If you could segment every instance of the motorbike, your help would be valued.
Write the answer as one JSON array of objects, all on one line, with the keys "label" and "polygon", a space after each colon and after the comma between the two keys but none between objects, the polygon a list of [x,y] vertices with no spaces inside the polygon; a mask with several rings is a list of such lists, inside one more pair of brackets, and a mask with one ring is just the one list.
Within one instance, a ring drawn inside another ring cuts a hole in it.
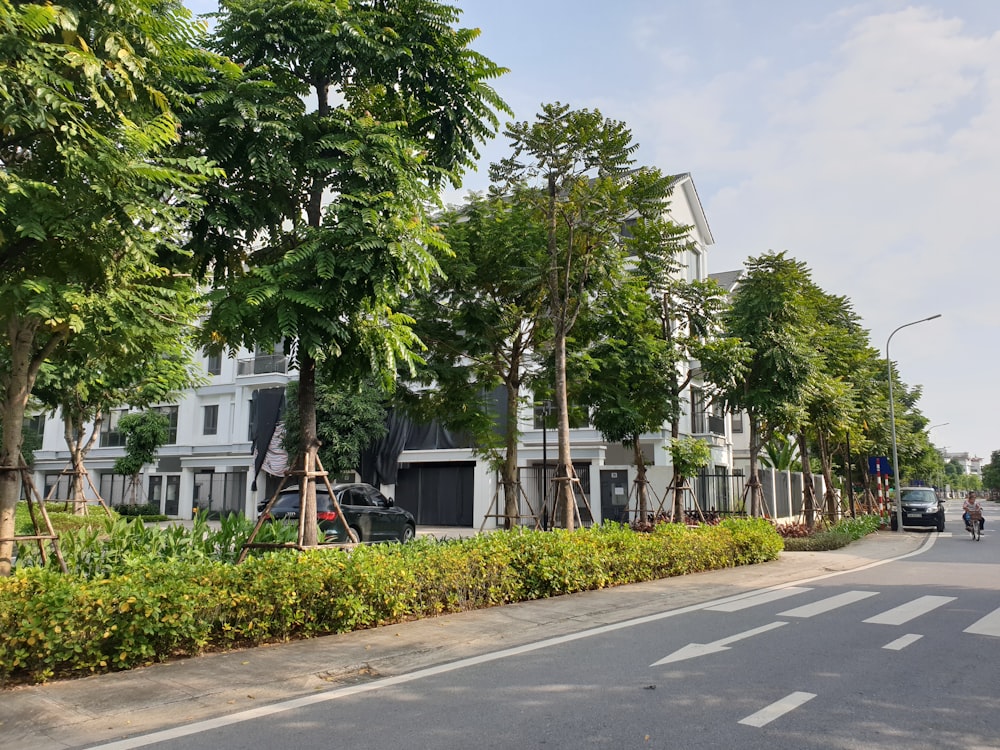
[{"label": "motorbike", "polygon": [[983,517],[981,511],[975,510],[967,512],[965,517],[966,527],[974,541],[980,541],[981,533],[980,523]]}]

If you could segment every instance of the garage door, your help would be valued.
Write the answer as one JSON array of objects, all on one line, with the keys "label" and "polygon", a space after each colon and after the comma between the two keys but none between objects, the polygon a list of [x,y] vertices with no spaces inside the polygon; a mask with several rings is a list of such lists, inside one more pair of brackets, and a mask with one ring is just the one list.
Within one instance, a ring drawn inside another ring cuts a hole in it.
[{"label": "garage door", "polygon": [[413,513],[419,526],[473,526],[474,464],[412,464],[407,467],[399,466],[394,499],[397,504]]}]

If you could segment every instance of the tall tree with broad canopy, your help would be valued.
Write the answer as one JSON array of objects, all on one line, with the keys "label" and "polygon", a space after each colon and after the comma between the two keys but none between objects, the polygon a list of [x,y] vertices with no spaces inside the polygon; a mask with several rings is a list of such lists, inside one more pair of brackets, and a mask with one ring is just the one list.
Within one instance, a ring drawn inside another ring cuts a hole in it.
[{"label": "tall tree with broad canopy", "polygon": [[278,3],[268,0],[222,0],[210,44],[242,67],[241,78],[222,81],[226,92],[188,121],[192,144],[224,166],[227,175],[209,195],[209,211],[193,228],[192,244],[214,276],[213,309],[206,329],[214,346],[265,348],[283,342],[299,373],[298,402],[303,479],[300,545],[316,545],[314,473],[318,448],[315,387],[317,366],[342,361],[365,364],[375,379],[391,380],[397,366],[405,365],[417,343],[408,318],[395,311],[400,297],[427,283],[447,245],[427,215],[443,182],[459,183],[462,173],[478,158],[477,144],[498,129],[497,112],[506,106],[486,82],[504,71],[469,47],[479,31],[457,28],[459,10],[432,0],[300,0]]},{"label": "tall tree with broad canopy", "polygon": [[[813,284],[806,294],[806,304],[813,321],[806,329],[807,343],[816,353],[820,365],[815,369],[805,400],[806,419],[799,429],[799,443],[804,469],[808,464],[814,447],[816,452],[824,479],[826,513],[831,519],[837,515],[838,507],[833,467],[835,453],[845,448],[847,435],[853,427],[856,435],[861,435],[858,380],[866,375],[865,363],[878,353],[869,345],[869,337],[847,298],[828,294]],[[804,507],[807,525],[813,523],[816,506],[812,483],[806,482]]]},{"label": "tall tree with broad canopy", "polygon": [[[68,341],[91,325],[86,302],[113,290],[122,279],[174,268],[179,237],[197,207],[198,188],[214,173],[205,158],[177,156],[178,111],[193,103],[181,88],[204,77],[210,68],[223,66],[222,59],[193,46],[202,27],[180,3],[169,0],[69,0],[58,5],[0,1],[0,298],[0,393],[0,417],[4,426],[0,463],[0,539],[14,537],[14,512],[20,488],[16,467],[21,459],[21,423],[40,368],[55,357]],[[0,576],[10,573],[13,542],[0,541]]]},{"label": "tall tree with broad canopy", "polygon": [[981,471],[983,487],[994,492],[1000,491],[1000,451],[994,450],[991,454],[989,463],[983,466]]},{"label": "tall tree with broad canopy", "polygon": [[[640,219],[630,223],[627,247],[634,264],[630,273],[641,281],[656,304],[649,309],[659,326],[660,335],[666,346],[670,367],[663,375],[669,377],[667,399],[672,441],[679,439],[683,396],[694,380],[697,372],[690,362],[714,357],[720,370],[715,376],[728,378],[741,367],[743,353],[739,341],[723,336],[721,329],[721,315],[727,306],[725,291],[712,279],[687,279],[687,269],[681,262],[685,252],[691,249],[690,227],[676,224],[667,218],[661,216],[650,220]],[[684,488],[687,477],[678,465],[673,464],[673,518],[680,523],[684,520]],[[702,378],[707,378],[710,393],[717,390],[711,381],[712,371],[701,371]]]},{"label": "tall tree with broad canopy", "polygon": [[607,119],[597,110],[572,110],[567,104],[544,104],[534,122],[510,123],[504,133],[510,141],[511,155],[489,167],[493,189],[511,200],[532,205],[546,228],[546,312],[552,332],[554,399],[558,423],[558,457],[555,472],[555,519],[571,530],[575,524],[576,505],[570,443],[570,418],[567,391],[567,339],[580,315],[599,288],[613,283],[624,272],[623,226],[632,218],[652,219],[663,215],[670,190],[670,181],[654,170],[636,169],[632,156],[638,147],[624,123]]},{"label": "tall tree with broad canopy", "polygon": [[661,303],[649,295],[644,283],[637,277],[628,280],[603,302],[602,311],[580,325],[583,330],[593,327],[595,340],[583,360],[588,366],[584,372],[574,373],[574,380],[581,382],[580,402],[590,408],[593,425],[609,442],[619,442],[632,450],[636,469],[637,521],[645,522],[649,511],[649,490],[646,478],[646,462],[640,439],[641,435],[662,430],[664,423],[672,419],[677,405],[674,392],[678,378],[676,352],[662,335],[657,312]]},{"label": "tall tree with broad canopy", "polygon": [[[545,228],[529,205],[500,198],[471,195],[464,206],[444,213],[438,221],[453,253],[441,259],[442,274],[435,278],[430,288],[413,295],[404,309],[416,320],[416,331],[427,348],[411,386],[399,400],[421,420],[437,419],[451,429],[472,434],[476,451],[486,456],[499,471],[504,495],[504,526],[510,528],[518,523],[520,479],[518,465],[519,409],[523,401],[522,387],[538,372],[537,354],[546,336],[544,309]],[[502,387],[504,414],[497,414],[496,404],[487,395]]]},{"label": "tall tree with broad canopy", "polygon": [[805,342],[804,330],[809,321],[804,295],[811,281],[805,265],[781,253],[770,252],[747,261],[746,272],[731,300],[731,306],[723,315],[723,328],[727,337],[739,339],[749,351],[749,357],[740,369],[733,371],[731,364],[716,353],[706,352],[702,365],[721,388],[721,394],[729,408],[747,412],[750,429],[749,454],[750,464],[748,486],[751,515],[759,516],[763,508],[763,495],[759,475],[758,455],[775,430],[785,433],[796,432],[804,417],[803,399],[815,366],[815,354]]}]

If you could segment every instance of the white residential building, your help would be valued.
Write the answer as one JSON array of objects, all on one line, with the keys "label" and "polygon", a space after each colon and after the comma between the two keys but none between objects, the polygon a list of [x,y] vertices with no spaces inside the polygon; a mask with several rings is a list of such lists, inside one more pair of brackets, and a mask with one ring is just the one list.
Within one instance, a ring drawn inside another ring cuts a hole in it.
[{"label": "white residential building", "polygon": [[[139,503],[151,502],[171,517],[191,519],[194,507],[221,512],[239,512],[254,517],[256,505],[253,491],[254,457],[252,451],[252,432],[262,394],[282,392],[291,376],[287,371],[287,358],[280,352],[268,354],[244,352],[237,359],[223,356],[204,357],[203,361],[210,380],[208,385],[186,392],[176,404],[158,407],[170,420],[170,440],[159,450],[156,463],[147,467],[143,473]],[[128,410],[123,408],[106,415],[98,444],[89,453],[86,464],[92,482],[107,502],[118,505],[127,500],[128,478],[112,473],[114,460],[123,454],[123,439],[116,429],[118,419]],[[68,498],[69,477],[63,472],[69,469],[69,452],[65,443],[61,417],[46,419],[41,448],[34,453],[34,482],[47,497],[53,484],[60,483],[54,498]]]},{"label": "white residential building", "polygon": [[[152,502],[170,517],[191,518],[195,508],[219,512],[239,512],[254,517],[257,500],[265,497],[276,481],[261,471],[255,482],[254,430],[264,430],[263,445],[268,441],[279,398],[294,372],[288,372],[287,358],[280,352],[244,352],[238,358],[204,357],[204,365],[211,378],[210,384],[185,393],[176,405],[160,407],[171,419],[171,438],[142,476],[142,502]],[[414,426],[400,419],[392,424],[389,437],[363,462],[360,473],[416,516],[419,525],[495,526],[502,508],[495,471],[467,443],[434,425]],[[593,520],[620,518],[630,503],[635,475],[631,452],[618,445],[608,445],[594,428],[584,427],[572,430],[572,455]],[[727,481],[733,465],[731,424],[719,408],[708,405],[697,377],[687,393],[680,431],[706,440],[713,448],[709,476],[691,482],[703,508],[729,506],[738,492]],[[519,415],[524,436],[519,450],[526,493],[535,515],[542,515],[542,499],[549,494],[542,469],[554,470],[556,452],[554,428],[545,429],[529,406]],[[708,251],[714,241],[690,174],[677,175],[670,211],[674,223],[691,226],[691,246],[683,263],[687,280],[708,278]],[[90,452],[86,463],[92,479],[104,499],[115,505],[126,500],[127,479],[112,472],[113,461],[123,453],[121,436],[114,430],[124,409],[107,416],[99,445]],[[68,495],[68,478],[62,473],[70,462],[60,420],[50,418],[45,425],[42,448],[35,453],[35,481],[46,493],[58,481],[61,486],[54,496],[61,499]],[[663,499],[672,474],[669,453],[670,425],[640,439],[654,497]]]}]

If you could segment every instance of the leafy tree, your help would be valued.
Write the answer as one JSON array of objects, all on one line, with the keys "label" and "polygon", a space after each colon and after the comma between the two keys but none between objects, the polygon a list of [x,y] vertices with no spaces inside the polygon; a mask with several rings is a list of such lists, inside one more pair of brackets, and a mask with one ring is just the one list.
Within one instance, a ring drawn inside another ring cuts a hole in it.
[{"label": "leafy tree", "polygon": [[[678,225],[663,215],[650,218],[640,217],[630,224],[627,245],[630,257],[635,262],[630,271],[643,285],[655,303],[650,312],[659,325],[660,335],[666,347],[666,364],[668,415],[672,440],[680,437],[680,422],[683,414],[682,397],[695,378],[696,369],[690,366],[691,361],[714,358],[719,368],[714,377],[728,377],[741,367],[742,359],[739,343],[722,335],[720,328],[721,314],[726,307],[725,291],[713,280],[687,279],[681,260],[683,253],[691,249],[690,227]],[[675,463],[672,484],[674,490],[672,518],[683,523],[683,489],[687,477]]]},{"label": "leafy tree", "polygon": [[[472,195],[463,207],[445,213],[438,221],[453,253],[441,259],[442,273],[433,280],[429,290],[417,290],[404,309],[416,320],[416,331],[427,349],[412,381],[418,387],[407,390],[403,402],[421,420],[437,419],[452,429],[472,434],[477,452],[488,457],[500,472],[504,498],[505,527],[517,524],[520,482],[517,451],[520,435],[518,411],[523,401],[522,388],[538,370],[537,354],[545,339],[544,303],[545,227],[524,203]],[[493,400],[485,397],[500,387],[503,391],[504,414],[497,414]]]},{"label": "leafy tree", "polygon": [[827,515],[833,519],[838,509],[833,468],[833,454],[835,449],[844,445],[848,431],[858,423],[858,407],[854,380],[858,374],[864,374],[863,362],[874,353],[868,343],[868,336],[846,298],[828,294],[810,282],[803,293],[803,309],[809,321],[803,329],[804,345],[814,352],[817,362],[804,393],[805,419],[798,425],[797,438],[804,476],[804,507],[807,525],[812,526],[817,505],[811,469],[811,457],[816,454],[824,479]]},{"label": "leafy tree", "polygon": [[787,436],[776,432],[764,447],[764,453],[759,456],[759,461],[762,466],[781,471],[792,471],[801,464],[798,460],[798,444]]},{"label": "leafy tree", "polygon": [[803,304],[803,295],[810,281],[805,265],[788,257],[783,253],[768,253],[747,261],[747,272],[733,295],[731,306],[723,315],[723,326],[727,337],[739,339],[749,352],[749,357],[741,368],[733,370],[731,363],[721,359],[716,351],[707,353],[703,365],[718,383],[728,407],[747,412],[750,429],[750,475],[747,485],[752,515],[760,515],[763,497],[758,468],[760,451],[776,431],[786,433],[797,429],[804,416],[803,397],[814,367],[814,354],[804,343],[803,330],[808,321]]},{"label": "leafy tree", "polygon": [[165,416],[155,411],[146,411],[127,414],[120,419],[118,425],[119,432],[124,436],[126,443],[126,454],[116,460],[113,468],[115,473],[130,476],[131,504],[136,504],[138,500],[142,468],[155,460],[156,452],[169,439],[169,422]]},{"label": "leafy tree", "polygon": [[[694,437],[686,436],[677,438],[672,438],[668,447],[675,473],[675,477],[686,477],[693,476],[699,471],[708,465],[711,459],[711,448],[705,441]],[[681,518],[675,517],[676,522],[682,522],[686,520],[683,516],[682,509],[675,508],[675,514],[681,512]],[[678,487],[676,491],[680,492],[682,488]]]},{"label": "leafy tree", "polygon": [[58,410],[64,422],[64,433],[72,466],[70,499],[77,514],[86,514],[84,488],[85,458],[98,439],[104,418],[113,407],[125,404],[138,408],[171,401],[183,390],[203,382],[201,370],[194,364],[193,325],[202,308],[197,291],[189,278],[155,272],[150,276],[124,281],[89,299],[86,306],[91,325],[66,342],[53,360],[41,366],[34,390],[35,397],[49,410]]},{"label": "leafy tree", "polygon": [[[368,381],[344,382],[322,369],[318,374],[316,394],[317,436],[321,444],[319,456],[325,471],[332,476],[356,470],[359,466],[362,452],[374,441],[386,434],[386,390],[378,384]],[[290,455],[299,455],[302,451],[297,441],[301,435],[297,393],[298,383],[294,381],[288,384],[286,391],[285,434],[285,447]]]},{"label": "leafy tree", "polygon": [[993,451],[990,458],[990,462],[983,466],[981,470],[981,475],[983,487],[992,491],[1000,491],[1000,451]]},{"label": "leafy tree", "polygon": [[575,494],[572,483],[575,477],[570,450],[570,416],[567,392],[567,340],[580,315],[601,285],[613,284],[624,268],[622,229],[628,219],[638,216],[647,219],[662,216],[669,193],[669,180],[653,170],[635,169],[632,156],[637,148],[626,125],[603,117],[598,110],[571,110],[567,104],[546,104],[533,122],[510,123],[504,133],[510,141],[511,155],[489,167],[494,189],[512,201],[525,202],[536,210],[546,229],[546,314],[552,337],[554,400],[558,422],[555,518],[571,530],[575,523]]},{"label": "leafy tree", "polygon": [[[195,47],[192,42],[201,29],[181,3],[170,0],[123,0],[111,4],[89,0],[71,0],[58,4],[0,3],[0,237],[0,417],[5,426],[0,465],[18,466],[22,451],[20,427],[38,372],[70,339],[91,325],[86,304],[96,296],[113,291],[122,279],[172,268],[181,257],[174,255],[182,229],[197,208],[197,190],[213,172],[204,158],[178,156],[178,112],[194,101],[181,93],[181,82],[194,83],[211,67],[222,67],[221,59]],[[14,511],[19,491],[18,474],[0,471],[0,539],[14,536]],[[0,575],[9,575],[13,542],[0,542]]]},{"label": "leafy tree", "polygon": [[640,280],[632,279],[604,301],[605,307],[592,323],[600,336],[588,353],[590,368],[582,377],[581,400],[591,408],[592,422],[607,441],[621,443],[632,450],[636,471],[637,506],[640,520],[645,520],[648,512],[648,491],[644,458],[640,438],[643,434],[659,431],[675,412],[676,363],[674,351],[663,337],[656,312],[659,308],[659,301],[651,297]]},{"label": "leafy tree", "polygon": [[437,200],[436,189],[446,181],[456,184],[478,155],[477,144],[497,129],[496,110],[505,106],[486,82],[504,71],[468,47],[479,31],[454,27],[460,11],[432,0],[361,0],[353,3],[318,0],[278,3],[268,0],[222,0],[210,45],[243,67],[242,77],[219,81],[226,91],[188,120],[192,145],[218,161],[227,175],[208,196],[209,210],[193,230],[193,246],[215,275],[208,334],[216,346],[266,347],[285,342],[299,373],[298,409],[302,455],[302,545],[316,545],[314,468],[319,443],[316,419],[316,370],[325,363],[366,369],[372,378],[390,380],[398,365],[405,366],[417,344],[407,317],[395,312],[400,298],[428,282],[446,245],[427,215]]}]

